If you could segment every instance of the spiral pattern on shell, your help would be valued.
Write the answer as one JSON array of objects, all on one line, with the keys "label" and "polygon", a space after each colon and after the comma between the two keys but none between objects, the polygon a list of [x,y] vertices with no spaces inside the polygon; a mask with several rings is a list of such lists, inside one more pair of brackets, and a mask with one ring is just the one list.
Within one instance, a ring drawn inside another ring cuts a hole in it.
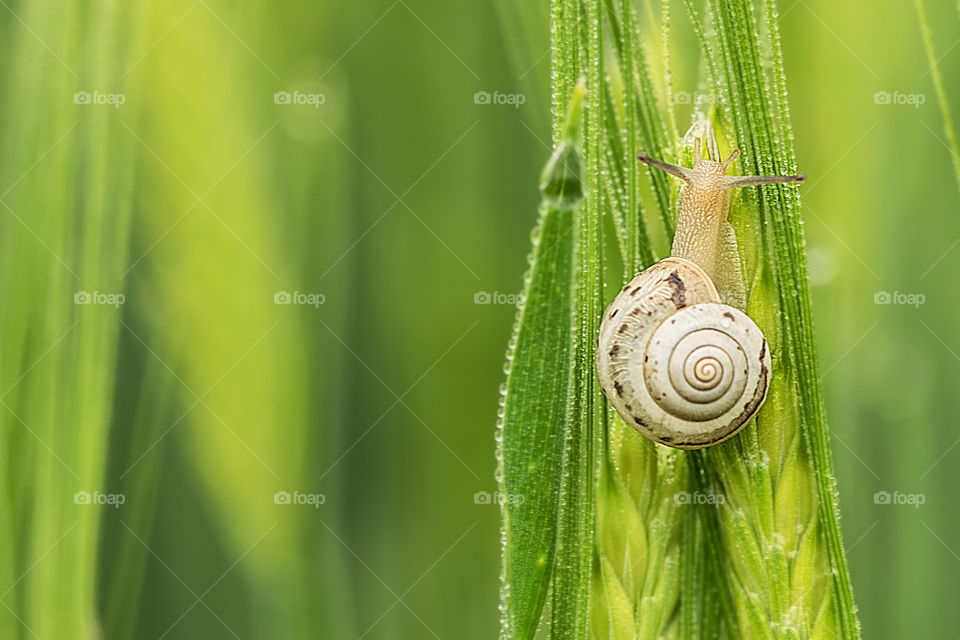
[{"label": "spiral pattern on shell", "polygon": [[749,316],[730,306],[721,304],[714,285],[696,264],[679,258],[669,258],[642,272],[622,290],[606,311],[598,340],[597,360],[598,376],[605,394],[625,421],[645,436],[672,447],[699,448],[715,444],[736,434],[759,409],[769,385],[770,357],[763,334]]}]

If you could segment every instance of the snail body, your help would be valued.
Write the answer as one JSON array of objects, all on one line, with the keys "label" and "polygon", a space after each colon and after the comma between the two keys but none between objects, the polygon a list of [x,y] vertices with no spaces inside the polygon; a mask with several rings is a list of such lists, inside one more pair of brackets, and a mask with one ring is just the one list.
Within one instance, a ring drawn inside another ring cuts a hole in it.
[{"label": "snail body", "polygon": [[[727,176],[725,171],[738,154],[737,150],[724,162],[701,158],[699,137],[694,142],[694,168],[674,166],[640,154],[639,160],[684,180],[671,256],[638,273],[617,295],[606,310],[600,325],[596,358],[598,376],[603,392],[621,417],[640,434],[662,444],[680,449],[697,449],[716,444],[737,434],[760,409],[769,387],[772,360],[762,331],[745,313],[745,291],[735,236],[727,218],[729,206],[728,190],[735,187],[803,181],[804,176]],[[706,128],[708,154],[719,157],[711,126]]]}]

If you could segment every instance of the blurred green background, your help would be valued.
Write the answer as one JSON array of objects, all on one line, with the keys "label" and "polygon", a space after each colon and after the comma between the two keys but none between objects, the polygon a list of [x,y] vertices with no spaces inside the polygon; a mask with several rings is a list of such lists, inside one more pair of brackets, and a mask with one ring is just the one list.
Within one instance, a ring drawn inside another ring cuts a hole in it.
[{"label": "blurred green background", "polygon": [[[484,492],[494,492],[494,427],[498,385],[537,208],[537,176],[549,150],[547,22],[530,34],[505,27],[492,3],[194,1],[65,3],[0,1],[0,251],[0,489],[0,638],[489,638],[496,634],[500,512]],[[957,637],[960,612],[943,599],[960,588],[960,519],[955,508],[960,466],[960,311],[955,282],[960,263],[960,200],[913,4],[781,0],[783,43],[800,168],[811,178],[803,188],[816,321],[846,542],[864,633],[867,638]],[[960,106],[960,12],[954,2],[928,1],[927,7],[949,101]],[[699,54],[680,5],[672,10],[671,59],[675,91],[697,102]],[[658,3],[639,3],[643,21],[659,15]],[[693,106],[677,104],[678,123],[685,128]]]}]

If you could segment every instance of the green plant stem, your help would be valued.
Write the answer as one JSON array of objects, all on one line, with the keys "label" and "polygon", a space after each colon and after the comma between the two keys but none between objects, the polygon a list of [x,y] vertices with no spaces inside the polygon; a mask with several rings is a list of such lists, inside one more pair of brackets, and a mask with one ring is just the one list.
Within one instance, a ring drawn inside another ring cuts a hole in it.
[{"label": "green plant stem", "polygon": [[946,94],[935,51],[931,32],[929,26],[924,5],[922,0],[915,0],[915,4],[929,67],[943,120],[943,127],[951,157],[958,188],[960,191],[960,145],[958,141],[950,107]]}]

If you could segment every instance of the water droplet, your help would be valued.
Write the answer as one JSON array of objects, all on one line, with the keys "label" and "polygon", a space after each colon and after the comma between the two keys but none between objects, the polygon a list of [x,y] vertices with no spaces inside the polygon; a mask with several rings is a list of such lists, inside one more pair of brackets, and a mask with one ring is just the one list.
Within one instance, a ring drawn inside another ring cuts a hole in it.
[{"label": "water droplet", "polygon": [[581,179],[582,168],[580,154],[572,140],[562,140],[546,164],[541,175],[540,188],[543,198],[553,207],[564,210],[569,210],[575,208],[583,198],[583,187]]}]

